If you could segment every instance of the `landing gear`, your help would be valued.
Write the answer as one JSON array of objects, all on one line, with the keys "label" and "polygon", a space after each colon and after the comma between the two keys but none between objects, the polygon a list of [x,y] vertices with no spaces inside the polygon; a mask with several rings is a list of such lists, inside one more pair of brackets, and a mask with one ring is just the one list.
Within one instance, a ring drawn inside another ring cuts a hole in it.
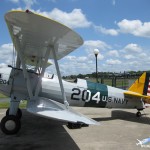
[{"label": "landing gear", "polygon": [[74,123],[68,122],[67,128],[68,127],[70,129],[80,129],[82,127],[88,127],[89,125],[82,123]]},{"label": "landing gear", "polygon": [[136,112],[136,117],[141,117],[142,115],[140,111],[138,110],[137,114]]},{"label": "landing gear", "polygon": [[[2,118],[0,126],[3,133],[8,134],[6,135],[11,135],[15,134],[19,131],[21,127],[21,123],[20,120],[22,116],[22,112],[21,109],[13,107],[16,105],[12,105],[13,108],[16,108],[13,110],[17,109],[16,110],[14,113],[13,111],[11,115],[10,113],[10,109],[11,107],[7,109],[6,114],[6,116]],[[14,115],[15,114],[17,115]]]},{"label": "landing gear", "polygon": [[19,109],[20,98],[19,100],[15,95],[14,97],[14,93],[12,93],[11,96],[10,104],[10,108],[8,108],[6,112],[6,116],[2,118],[1,122],[0,127],[3,133],[8,134],[6,135],[11,135],[15,134],[19,131],[21,127],[21,123],[20,120],[22,116],[22,112],[21,109]]},{"label": "landing gear", "polygon": [[68,122],[67,128],[68,127],[70,129],[79,129],[83,126],[82,125],[81,123],[74,123]]},{"label": "landing gear", "polygon": [[[16,116],[16,118],[17,116],[20,120],[22,116],[22,112],[21,109],[18,108]],[[6,116],[10,115],[9,114],[9,107],[6,112]]]},{"label": "landing gear", "polygon": [[4,133],[8,135],[16,134],[20,129],[21,128],[21,124],[20,120],[17,116],[11,115],[6,115],[1,121],[1,129],[3,132]]}]

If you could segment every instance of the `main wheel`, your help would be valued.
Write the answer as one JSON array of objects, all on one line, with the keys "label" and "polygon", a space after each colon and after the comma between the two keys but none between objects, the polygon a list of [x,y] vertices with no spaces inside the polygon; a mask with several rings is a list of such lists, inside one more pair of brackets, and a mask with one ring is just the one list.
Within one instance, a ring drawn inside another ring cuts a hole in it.
[{"label": "main wheel", "polygon": [[20,129],[21,127],[21,123],[19,118],[13,115],[7,115],[9,116],[5,116],[1,121],[1,126],[0,126],[3,133],[7,134],[8,135],[16,134]]},{"label": "main wheel", "polygon": [[142,115],[140,111],[139,110],[136,114],[137,117],[141,117]]},{"label": "main wheel", "polygon": [[74,123],[68,122],[67,128],[68,127],[70,129],[77,129],[81,128],[82,125],[79,123]]},{"label": "main wheel", "polygon": [[[16,116],[17,116],[20,120],[22,116],[22,112],[21,109],[18,108]],[[10,115],[9,114],[9,107],[6,112],[6,116]]]}]

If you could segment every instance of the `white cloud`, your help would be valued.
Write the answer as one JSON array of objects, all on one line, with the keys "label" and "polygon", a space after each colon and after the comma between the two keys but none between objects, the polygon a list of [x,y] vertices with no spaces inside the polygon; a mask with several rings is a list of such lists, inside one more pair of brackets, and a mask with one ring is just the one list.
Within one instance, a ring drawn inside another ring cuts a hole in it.
[{"label": "white cloud", "polygon": [[116,0],[112,0],[113,7],[114,6],[116,5]]},{"label": "white cloud", "polygon": [[56,3],[58,1],[54,0],[50,0],[51,2]]},{"label": "white cloud", "polygon": [[[95,62],[95,57],[94,53],[89,54],[91,53],[89,53],[88,56],[88,60],[94,60]],[[104,58],[104,54],[103,56],[100,52],[97,57],[98,60],[103,60]]]},{"label": "white cloud", "polygon": [[87,57],[83,56],[79,57],[76,59],[80,62],[86,62],[87,61]]},{"label": "white cloud", "polygon": [[19,0],[10,0],[10,2],[15,3],[19,3]]},{"label": "white cloud", "polygon": [[140,64],[139,62],[135,60],[136,61],[132,61],[128,62],[128,64],[134,67],[137,66],[141,65]]},{"label": "white cloud", "polygon": [[84,46],[86,51],[91,54],[95,53],[93,51],[94,49],[98,49],[101,53],[101,50],[104,50],[112,48],[111,47],[111,46],[104,42],[99,40],[94,40],[96,41],[92,40],[89,40],[85,41],[83,46]]},{"label": "white cloud", "polygon": [[111,65],[117,65],[121,64],[121,61],[117,59],[108,59],[107,61],[106,59],[106,64]]},{"label": "white cloud", "polygon": [[13,44],[11,43],[7,43],[9,44],[4,44],[0,46],[0,56],[1,60],[0,58],[1,62],[1,63],[8,64],[12,64],[12,58],[13,54],[12,56],[13,52]]},{"label": "white cloud", "polygon": [[[32,7],[33,5],[38,3],[37,2],[36,0],[8,0],[11,2],[17,4],[21,2],[23,2],[25,5],[25,9],[31,9],[31,5]],[[22,8],[21,9],[22,11]]]},{"label": "white cloud", "polygon": [[134,29],[138,29],[141,25],[141,21],[139,20],[129,20],[125,19],[121,21],[117,23],[117,24],[122,32],[126,33],[130,33],[134,31],[136,30]]},{"label": "white cloud", "polygon": [[130,60],[128,59],[132,59],[136,58],[132,55],[125,55],[125,57],[124,55],[125,59]]},{"label": "white cloud", "polygon": [[139,20],[129,20],[125,19],[117,23],[118,27],[119,25],[120,31],[120,32],[124,33],[128,33],[132,34],[136,36],[145,37],[150,37],[150,22],[145,22],[143,23]]},{"label": "white cloud", "polygon": [[117,23],[115,21],[115,24],[120,28],[114,29],[106,29],[105,27],[99,26],[93,24],[94,28],[99,32],[107,35],[116,36],[120,34],[121,33],[127,34],[131,34],[135,36],[144,37],[150,38],[150,22],[143,22],[140,20],[130,20],[125,19],[121,20],[121,21]]},{"label": "white cloud", "polygon": [[108,52],[108,55],[114,57],[119,57],[119,54],[117,50],[112,50]]},{"label": "white cloud", "polygon": [[67,56],[63,59],[71,60],[72,61],[76,60],[76,56]]},{"label": "white cloud", "polygon": [[124,50],[130,52],[134,52],[138,53],[142,51],[142,49],[139,45],[132,43],[128,44],[127,46],[125,46]]},{"label": "white cloud", "polygon": [[36,4],[38,2],[35,0],[21,0],[25,3],[26,7],[26,8],[30,9],[32,5]]},{"label": "white cloud", "polygon": [[139,57],[144,59],[148,57],[148,55],[147,54],[143,52],[144,53],[140,53],[139,56]]},{"label": "white cloud", "polygon": [[114,29],[107,29],[101,26],[94,26],[94,27],[97,31],[107,35],[116,36],[118,35],[118,31]]},{"label": "white cloud", "polygon": [[85,15],[85,13],[84,15],[81,9],[74,9],[70,12],[69,13],[61,10],[57,8],[54,8],[53,10],[49,12],[45,11],[43,11],[39,10],[35,11],[37,13],[53,19],[58,21],[72,28],[83,28],[90,27],[91,24],[92,23],[88,21]]},{"label": "white cloud", "polygon": [[65,59],[69,61],[82,62],[83,62],[87,61],[88,58],[84,56],[78,56],[80,57],[74,56],[67,56],[63,59]]},{"label": "white cloud", "polygon": [[60,61],[60,69],[63,74],[64,75],[73,74],[71,75],[76,74],[81,74],[79,73],[85,74],[90,72],[94,72],[95,70],[95,62],[94,62],[88,57],[82,56],[76,57],[78,56],[70,56],[72,57],[65,56],[67,57],[63,59],[63,62]]},{"label": "white cloud", "polygon": [[0,63],[0,68],[2,68],[8,66],[8,65],[4,63]]}]

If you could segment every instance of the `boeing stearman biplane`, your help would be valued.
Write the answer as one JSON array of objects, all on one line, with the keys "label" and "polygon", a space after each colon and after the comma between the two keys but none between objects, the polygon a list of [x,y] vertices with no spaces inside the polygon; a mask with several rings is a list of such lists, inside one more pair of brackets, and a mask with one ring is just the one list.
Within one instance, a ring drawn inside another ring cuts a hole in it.
[{"label": "boeing stearman biplane", "polygon": [[[13,11],[6,13],[5,18],[8,27],[17,55],[15,66],[9,66],[4,68],[0,68],[0,91],[5,95],[10,97],[10,107],[6,112],[6,116],[1,121],[1,130],[6,134],[14,134],[18,132],[21,127],[21,121],[22,113],[19,107],[20,100],[27,100],[27,111],[40,116],[63,121],[68,122],[68,128],[79,128],[83,125],[98,125],[99,123],[92,119],[88,118],[81,114],[73,110],[70,106],[91,107],[124,108],[133,108],[138,109],[137,116],[141,115],[140,111],[145,108],[145,103],[150,103],[149,97],[150,93],[150,83],[149,85],[150,74],[145,73],[126,91],[105,85],[91,82],[81,79],[77,79],[74,83],[63,81],[59,69],[58,60],[62,58],[83,44],[82,38],[76,33],[67,27],[55,21],[31,12],[27,10],[28,11]],[[48,62],[49,59],[53,59],[55,64],[58,76],[54,75],[44,75],[46,67],[50,65]]]}]

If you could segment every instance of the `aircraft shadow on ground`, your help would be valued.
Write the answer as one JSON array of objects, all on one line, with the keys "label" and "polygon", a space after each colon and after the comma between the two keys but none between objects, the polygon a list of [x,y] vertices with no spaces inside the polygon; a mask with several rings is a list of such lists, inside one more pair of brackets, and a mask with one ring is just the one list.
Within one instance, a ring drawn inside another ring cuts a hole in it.
[{"label": "aircraft shadow on ground", "polygon": [[62,125],[65,123],[39,117],[31,114],[24,110],[23,111],[23,116],[21,121],[22,123],[22,127],[18,134],[16,135],[7,135],[3,134],[0,130],[0,149],[10,150],[48,150],[52,149],[59,150],[63,149],[68,150],[79,150],[79,148],[68,133],[67,132]]},{"label": "aircraft shadow on ground", "polygon": [[141,111],[142,115],[141,117],[136,117],[136,114],[134,113],[121,110],[113,110],[111,113],[111,117],[94,118],[93,119],[97,121],[102,121],[117,120],[117,119],[124,120],[134,122],[144,124],[150,124],[150,118],[147,116],[150,114],[145,114],[142,112]]}]

